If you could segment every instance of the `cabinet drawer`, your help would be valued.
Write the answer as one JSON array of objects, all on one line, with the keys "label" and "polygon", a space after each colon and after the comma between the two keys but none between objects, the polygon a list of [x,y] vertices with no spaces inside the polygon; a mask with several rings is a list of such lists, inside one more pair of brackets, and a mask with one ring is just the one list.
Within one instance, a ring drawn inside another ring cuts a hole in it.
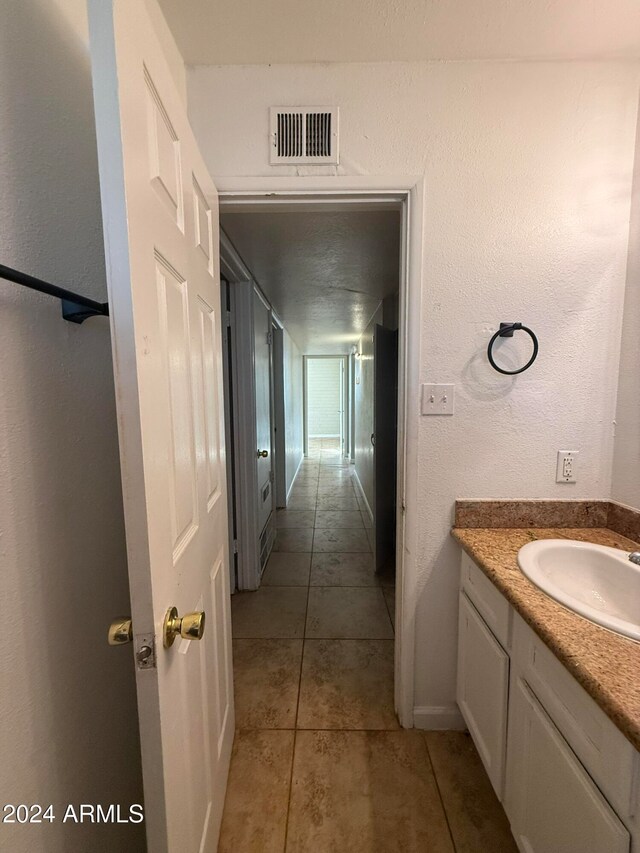
[{"label": "cabinet drawer", "polygon": [[630,846],[630,834],[584,769],[526,683],[517,677],[511,697],[508,765],[507,772],[507,810],[518,847],[530,853],[628,853]]},{"label": "cabinet drawer", "polygon": [[526,681],[572,749],[620,815],[626,818],[638,813],[638,807],[635,780],[638,770],[639,754],[588,694],[517,613],[514,619],[514,632],[512,661],[522,678]]},{"label": "cabinet drawer", "polygon": [[503,797],[509,674],[509,658],[488,628],[475,608],[462,591],[460,597],[457,693],[458,704],[498,798]]},{"label": "cabinet drawer", "polygon": [[477,609],[494,635],[502,645],[505,650],[509,651],[511,636],[511,617],[512,609],[508,602],[493,584],[475,564],[467,554],[463,552],[461,568],[461,587]]}]

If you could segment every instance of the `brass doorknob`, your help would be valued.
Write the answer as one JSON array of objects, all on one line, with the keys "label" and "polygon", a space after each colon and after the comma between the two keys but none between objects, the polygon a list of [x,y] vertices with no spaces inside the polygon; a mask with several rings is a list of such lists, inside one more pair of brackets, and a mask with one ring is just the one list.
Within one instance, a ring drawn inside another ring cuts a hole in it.
[{"label": "brass doorknob", "polygon": [[257,455],[260,459],[260,457],[264,458],[268,457],[270,451],[266,450],[262,450],[258,449],[257,451]]},{"label": "brass doorknob", "polygon": [[132,624],[132,620],[130,619],[122,619],[114,620],[111,624],[108,631],[108,644],[113,646],[130,643],[133,639]]},{"label": "brass doorknob", "polygon": [[203,636],[205,624],[205,611],[186,614],[179,618],[177,608],[171,607],[167,612],[165,617],[163,629],[163,644],[165,648],[171,647],[176,637],[179,635],[185,639],[194,640],[200,640]]}]

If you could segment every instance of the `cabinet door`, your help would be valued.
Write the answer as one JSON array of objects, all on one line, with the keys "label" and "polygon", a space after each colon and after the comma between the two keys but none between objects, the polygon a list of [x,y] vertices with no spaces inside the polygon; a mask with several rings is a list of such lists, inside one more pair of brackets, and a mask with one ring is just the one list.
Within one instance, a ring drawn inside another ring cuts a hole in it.
[{"label": "cabinet door", "polygon": [[512,692],[509,723],[510,729],[506,800],[513,833],[521,850],[533,853],[628,853],[630,843],[629,834],[573,753],[525,682],[519,677]]},{"label": "cabinet door", "polygon": [[501,800],[504,777],[509,670],[509,658],[465,594],[460,594],[457,696],[458,704],[497,795]]}]

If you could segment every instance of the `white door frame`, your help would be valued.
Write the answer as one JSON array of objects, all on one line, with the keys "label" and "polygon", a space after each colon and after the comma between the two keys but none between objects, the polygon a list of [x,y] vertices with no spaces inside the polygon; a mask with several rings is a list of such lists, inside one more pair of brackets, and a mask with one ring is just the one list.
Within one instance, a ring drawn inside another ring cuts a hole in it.
[{"label": "white door frame", "polygon": [[420,358],[420,343],[424,198],[424,179],[419,176],[383,177],[373,176],[322,176],[314,177],[279,176],[275,177],[218,177],[217,182],[221,206],[233,203],[235,207],[246,205],[262,206],[280,204],[315,206],[319,204],[347,205],[357,203],[379,204],[400,203],[402,208],[400,275],[398,420],[398,482],[396,634],[395,651],[395,706],[401,725],[408,728],[414,726],[415,638],[415,619],[417,595],[417,484]]}]

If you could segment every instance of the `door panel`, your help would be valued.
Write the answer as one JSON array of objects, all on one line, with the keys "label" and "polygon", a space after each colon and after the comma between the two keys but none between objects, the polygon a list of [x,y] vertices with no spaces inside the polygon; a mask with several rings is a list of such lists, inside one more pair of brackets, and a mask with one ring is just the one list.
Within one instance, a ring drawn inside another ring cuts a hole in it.
[{"label": "door panel", "polygon": [[[89,0],[89,10],[96,119],[109,294],[134,639],[134,649],[155,637],[155,665],[136,669],[145,799],[145,817],[149,853],[212,853],[216,849],[234,728],[231,664],[227,510],[222,387],[217,194],[201,158],[144,0]],[[200,642],[179,637],[169,649],[162,646],[164,615],[174,605],[181,616],[197,610],[206,612],[204,636]]]},{"label": "door panel", "polygon": [[396,519],[397,439],[397,388],[398,366],[398,333],[377,324],[374,331],[374,433],[372,437],[374,462],[374,558],[376,571],[392,570],[395,565]]},{"label": "door panel", "polygon": [[457,699],[459,706],[498,798],[502,799],[504,779],[504,767],[506,751],[507,713],[509,678],[509,658],[465,594],[460,593],[457,689]]},{"label": "door panel", "polygon": [[256,456],[257,464],[258,535],[261,534],[273,510],[273,489],[271,481],[272,459],[271,394],[271,312],[254,289],[253,300],[255,394],[256,404],[256,425],[257,451],[266,452],[268,456]]},{"label": "door panel", "polygon": [[508,814],[519,849],[534,853],[628,853],[630,846],[629,833],[584,769],[525,682],[519,677],[512,691],[509,724],[507,795]]}]

